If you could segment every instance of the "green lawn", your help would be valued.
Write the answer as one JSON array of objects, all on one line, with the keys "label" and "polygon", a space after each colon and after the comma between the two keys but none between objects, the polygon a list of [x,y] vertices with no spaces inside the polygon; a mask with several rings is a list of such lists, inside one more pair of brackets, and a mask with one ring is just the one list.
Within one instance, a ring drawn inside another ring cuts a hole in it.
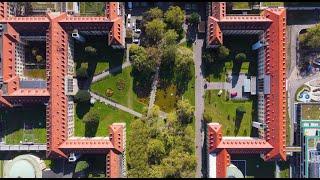
[{"label": "green lawn", "polygon": [[262,2],[262,6],[267,7],[274,6],[279,7],[283,7],[284,5],[284,3],[282,2]]},{"label": "green lawn", "polygon": [[195,103],[195,88],[194,90],[195,82],[195,74],[194,65],[192,65],[191,70],[191,77],[192,77],[188,83],[187,86],[186,90],[180,95],[178,93],[177,84],[173,83],[164,88],[160,87],[157,88],[155,103],[155,104],[159,106],[161,110],[165,112],[169,112],[175,109],[177,101],[181,99],[183,97],[188,99],[193,106]]},{"label": "green lawn", "polygon": [[[75,136],[81,136],[79,137],[90,136],[109,136],[109,125],[110,125],[115,122],[122,122],[126,123],[126,125],[127,135],[130,130],[129,126],[131,121],[134,117],[130,114],[126,112],[122,111],[106,105],[104,103],[96,102],[92,107],[89,105],[78,105],[77,103],[75,110]],[[86,131],[86,125],[82,121],[83,116],[87,113],[87,112],[95,110],[99,113],[100,117],[99,126],[92,129],[88,129],[90,127],[87,127],[87,132]]]},{"label": "green lawn", "polygon": [[232,155],[231,159],[234,160],[245,160],[246,162],[246,178],[274,178],[275,165],[274,161],[268,162],[266,162],[262,159],[261,159],[259,155],[249,155],[249,154],[244,156],[242,155]]},{"label": "green lawn", "polygon": [[[138,112],[142,112],[144,107],[146,107],[148,103],[148,98],[143,99],[138,97],[133,88],[133,83],[134,79],[131,75],[132,69],[132,67],[128,67],[124,69],[123,68],[122,72],[115,75],[110,75],[108,76],[102,80],[92,84],[91,86],[91,90],[96,93],[102,96],[107,97],[106,94],[106,89],[111,88],[114,92],[112,96],[110,98],[115,101]],[[119,90],[117,87],[117,82],[121,82],[119,81],[122,80],[125,82],[125,86],[123,90]]]},{"label": "green lawn", "polygon": [[251,9],[250,4],[249,6],[249,2],[232,2],[232,8],[235,9]]},{"label": "green lawn", "polygon": [[320,105],[314,104],[304,104],[301,106],[302,118],[302,119],[307,120],[319,120],[320,118]]},{"label": "green lawn", "polygon": [[[15,108],[3,110],[0,113],[0,120],[4,123],[5,135],[6,144],[20,144],[20,141],[25,141],[29,142],[32,141],[36,143],[46,143],[46,111],[44,105],[36,105],[32,106],[16,107]],[[29,130],[24,130],[24,124],[33,128]]]},{"label": "green lawn", "polygon": [[106,2],[80,2],[80,12],[81,16],[89,16],[91,15],[102,16],[104,15],[105,3]]},{"label": "green lawn", "polygon": [[46,69],[26,69],[24,70],[24,74],[26,77],[35,78],[46,79]]},{"label": "green lawn", "polygon": [[0,178],[3,178],[3,162],[4,164],[3,160],[0,160]]},{"label": "green lawn", "polygon": [[[100,39],[102,38],[106,38],[103,36],[93,36],[95,37],[86,38],[86,42],[83,44],[75,42],[75,52],[79,52],[75,54],[75,62],[76,64],[75,69],[79,68],[82,64],[86,64],[88,68],[88,72],[89,76],[97,75],[110,68],[113,68],[121,65],[124,60],[125,56],[125,51],[123,50],[119,50],[111,48],[113,47],[108,46],[107,40],[104,41]],[[95,55],[91,55],[91,56],[84,51],[86,46],[91,46],[95,48],[97,50],[97,54]]]},{"label": "green lawn", "polygon": [[[212,116],[213,122],[217,122],[221,124],[223,128],[223,134],[227,136],[251,136],[252,127],[252,123],[254,112],[255,106],[253,100],[243,101],[231,101],[233,100],[226,101],[226,92],[225,90],[219,98],[218,94],[219,90],[208,90],[205,94],[205,110]],[[241,118],[241,115],[236,115],[236,107],[243,106],[247,112]]]},{"label": "green lawn", "polygon": [[290,174],[289,169],[289,162],[287,161],[283,162],[281,161],[279,162],[278,162],[280,169],[280,178],[289,178],[289,172]]}]

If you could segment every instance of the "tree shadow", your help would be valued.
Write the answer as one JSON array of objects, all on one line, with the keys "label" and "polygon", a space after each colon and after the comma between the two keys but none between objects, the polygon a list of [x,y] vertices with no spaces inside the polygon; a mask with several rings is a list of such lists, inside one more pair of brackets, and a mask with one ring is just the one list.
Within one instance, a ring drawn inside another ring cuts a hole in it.
[{"label": "tree shadow", "polygon": [[88,113],[91,107],[91,104],[88,102],[85,102],[81,103],[77,103],[76,108],[76,113],[80,120],[81,119],[82,119],[85,114]]},{"label": "tree shadow", "polygon": [[[258,108],[257,110],[258,104],[258,98],[255,96],[251,96],[252,102],[252,120],[253,120],[257,119],[258,121]],[[258,129],[253,127],[252,128],[251,126],[252,130],[250,134],[251,137],[258,137],[259,135]]]},{"label": "tree shadow", "polygon": [[241,70],[242,62],[239,62],[235,60],[233,61],[232,74],[233,75],[239,75]]},{"label": "tree shadow", "polygon": [[85,123],[85,137],[95,137],[99,124],[99,122],[90,122]]},{"label": "tree shadow", "polygon": [[177,88],[177,94],[180,96],[187,90],[189,82],[192,78],[191,73],[182,73],[178,72],[176,76],[176,80],[175,81]]},{"label": "tree shadow", "polygon": [[153,74],[144,74],[134,69],[133,69],[131,73],[131,74],[133,78],[133,90],[138,97],[141,98],[145,98],[149,96],[150,95],[152,80],[153,82]]},{"label": "tree shadow", "polygon": [[196,38],[197,30],[197,25],[195,24],[192,24],[188,25],[186,36],[186,38],[187,42],[191,43],[191,44],[195,42]]},{"label": "tree shadow", "polygon": [[234,134],[237,135],[238,135],[242,120],[245,113],[243,112],[237,112],[236,110],[235,125]]},{"label": "tree shadow", "polygon": [[232,80],[231,85],[232,83],[232,88],[234,88],[238,82],[239,78],[239,75],[232,75]]}]

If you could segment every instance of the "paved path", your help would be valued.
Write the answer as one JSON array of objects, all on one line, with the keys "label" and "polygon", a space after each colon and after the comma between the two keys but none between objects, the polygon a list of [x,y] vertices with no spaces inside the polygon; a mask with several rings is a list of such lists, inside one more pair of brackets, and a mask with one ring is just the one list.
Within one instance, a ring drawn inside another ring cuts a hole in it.
[{"label": "paved path", "polygon": [[228,90],[231,89],[231,83],[225,82],[206,82],[207,86],[206,90],[217,90],[224,89]]},{"label": "paved path", "polygon": [[148,110],[147,116],[149,116],[151,112],[151,110],[154,105],[156,94],[158,81],[159,75],[159,67],[157,67],[156,70],[154,78],[152,84],[150,95]]},{"label": "paved path", "polygon": [[301,78],[303,77],[299,76],[299,71],[297,67],[297,63],[299,60],[299,52],[297,51],[298,47],[298,42],[299,32],[303,29],[309,28],[315,25],[316,24],[309,24],[307,25],[294,25],[288,26],[288,30],[289,30],[287,39],[289,39],[290,49],[288,56],[289,56],[290,62],[290,66],[288,71],[287,72],[287,80],[288,88],[287,86],[288,96],[288,114],[291,122],[290,123],[290,145],[292,145],[294,141],[294,121],[295,123],[294,110],[295,94],[298,88],[304,84],[306,82],[318,76],[319,75],[312,75],[306,78]]},{"label": "paved path", "polygon": [[204,105],[204,79],[201,66],[202,64],[202,53],[203,39],[196,39],[195,44],[193,47],[194,60],[195,66],[195,73],[196,77],[195,84],[195,102],[196,106],[195,107],[195,124],[196,132],[195,136],[196,152],[197,167],[196,172],[196,177],[198,178],[202,178],[203,176],[203,172],[206,168],[207,167],[203,167],[203,160],[202,155],[205,155],[201,152],[203,151],[203,141],[204,137],[203,126],[203,122],[202,117],[203,119]]},{"label": "paved path", "polygon": [[108,104],[119,109],[127,112],[131,114],[140,118],[142,117],[142,114],[135,111],[129,108],[115,102],[109,100],[96,94],[92,92],[90,92],[91,96],[95,99],[100,101],[101,102],[105,102],[103,103]]},{"label": "paved path", "polygon": [[93,83],[98,81],[104,78],[109,75],[111,74],[109,73],[114,73],[120,70],[130,66],[132,64],[128,61],[126,61],[126,62],[122,64],[122,65],[109,70],[102,73],[93,77],[92,82]]}]

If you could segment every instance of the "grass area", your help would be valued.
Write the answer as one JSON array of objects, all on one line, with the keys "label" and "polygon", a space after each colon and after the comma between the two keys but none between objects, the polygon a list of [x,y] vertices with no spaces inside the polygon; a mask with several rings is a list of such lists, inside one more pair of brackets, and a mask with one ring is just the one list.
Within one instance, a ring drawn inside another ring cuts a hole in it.
[{"label": "grass area", "polygon": [[180,44],[180,46],[182,46],[192,49],[193,48],[193,44],[189,42],[186,41]]},{"label": "grass area", "polygon": [[242,155],[232,155],[232,160],[245,160],[246,162],[246,178],[274,178],[275,164],[273,161],[267,162],[266,162],[258,155],[249,155],[249,154],[244,156]]},{"label": "grass area", "polygon": [[[46,111],[44,105],[36,105],[32,106],[16,107],[15,108],[3,110],[0,112],[1,122],[4,124],[6,144],[20,144],[20,141],[24,141],[27,139],[26,143],[32,141],[35,143],[46,143]],[[24,130],[24,124],[26,128],[30,130]]]},{"label": "grass area", "polygon": [[[138,112],[142,112],[144,108],[145,107],[146,107],[148,103],[148,99],[146,98],[139,98],[135,92],[134,91],[134,80],[132,74],[131,76],[132,68],[133,67],[128,67],[124,69],[120,73],[113,75],[108,76],[102,80],[92,84],[91,86],[91,90],[96,93],[107,98],[106,91],[109,88],[113,90],[113,95],[109,98],[117,102]],[[117,83],[121,82],[122,80],[125,84],[123,89],[119,90],[117,86]]]},{"label": "grass area", "polygon": [[[126,126],[127,134],[130,130],[129,126],[131,121],[134,117],[130,114],[126,112],[116,109],[110,106],[105,105],[104,103],[96,102],[92,107],[90,104],[86,105],[80,104],[76,104],[75,112],[75,136],[79,136],[81,137],[85,136],[89,137],[96,136],[108,136],[109,134],[108,130],[109,126],[110,125],[115,122],[126,122]],[[88,129],[91,127],[86,127],[85,123],[82,122],[82,119],[85,114],[90,111],[95,111],[99,113],[100,117],[100,119],[98,127],[95,127],[91,129]]]},{"label": "grass area", "polygon": [[194,105],[195,103],[195,88],[194,90],[195,82],[195,74],[194,65],[193,65],[189,68],[191,68],[191,76],[192,78],[188,82],[186,90],[181,94],[179,94],[177,86],[177,84],[173,83],[170,84],[164,88],[160,87],[157,88],[155,103],[155,104],[159,106],[161,110],[165,112],[169,112],[175,109],[177,101],[181,99],[182,97],[187,98],[190,102],[190,104]]},{"label": "grass area", "polygon": [[24,76],[31,78],[35,78],[46,79],[46,69],[25,69],[24,72]]},{"label": "grass area", "polygon": [[[96,36],[92,37],[85,37],[87,41],[83,44],[79,43],[76,40],[75,45],[75,53],[76,51],[75,57],[76,69],[80,67],[81,65],[86,64],[87,64],[88,70],[88,75],[91,76],[99,74],[105,70],[116,67],[121,65],[125,57],[125,52],[124,50],[120,50],[114,49],[108,45],[107,41],[100,40],[106,38],[103,36]],[[90,46],[94,47],[97,51],[97,55],[90,55],[85,52],[85,47],[88,47],[86,46]]]},{"label": "grass area", "polygon": [[310,90],[309,86],[305,85],[301,85],[303,86],[299,87],[295,93],[295,101],[297,101],[299,93],[304,89],[306,89]]},{"label": "grass area", "polygon": [[314,104],[303,104],[302,103],[301,108],[302,115],[301,115],[303,120],[319,120],[320,118],[320,105]]},{"label": "grass area", "polygon": [[232,8],[235,9],[251,9],[250,4],[249,6],[249,2],[232,2]]},{"label": "grass area", "polygon": [[262,2],[262,6],[267,7],[273,6],[278,7],[283,7],[284,6],[284,2]]},{"label": "grass area", "polygon": [[191,67],[192,71],[191,69],[192,73],[192,79],[189,81],[187,89],[183,94],[182,97],[188,99],[191,105],[195,106],[195,70],[194,65]]},{"label": "grass area", "polygon": [[31,2],[31,5],[33,9],[42,9],[53,8],[55,7],[54,3],[50,2]]},{"label": "grass area", "polygon": [[[257,75],[257,53],[251,50],[251,45],[256,42],[256,36],[238,36],[240,37],[229,35],[224,37],[225,45],[230,51],[229,55],[226,59],[222,59],[215,55],[214,62],[210,63],[206,63],[204,66],[204,76],[208,82],[226,82],[226,75],[229,71],[233,74],[245,73],[253,76]],[[247,58],[242,62],[236,62],[235,58],[238,53],[245,53]]]},{"label": "grass area", "polygon": [[290,173],[289,170],[289,165],[290,167],[289,161],[282,161],[278,162],[280,169],[280,178],[289,178],[290,175],[288,174]]},{"label": "grass area", "polygon": [[105,11],[105,2],[80,2],[80,14],[83,16],[88,16],[92,15],[103,16]]},{"label": "grass area", "polygon": [[3,178],[3,169],[4,161],[2,160],[0,160],[0,178]]},{"label": "grass area", "polygon": [[[300,10],[289,10],[287,14],[287,25],[304,24],[317,23],[314,21],[318,21],[319,19],[319,17],[317,15],[317,11],[315,10],[302,11]],[[303,4],[307,4],[309,3],[305,3]]]},{"label": "grass area", "polygon": [[[255,115],[256,105],[253,100],[243,101],[238,101],[226,100],[226,96],[227,94],[225,89],[220,97],[218,95],[219,90],[208,90],[205,94],[205,109],[211,116],[214,122],[217,122],[221,124],[223,128],[223,134],[226,136],[251,136],[252,126],[252,120],[255,119]],[[236,108],[240,106],[244,106],[246,112],[242,115],[236,113]]]}]

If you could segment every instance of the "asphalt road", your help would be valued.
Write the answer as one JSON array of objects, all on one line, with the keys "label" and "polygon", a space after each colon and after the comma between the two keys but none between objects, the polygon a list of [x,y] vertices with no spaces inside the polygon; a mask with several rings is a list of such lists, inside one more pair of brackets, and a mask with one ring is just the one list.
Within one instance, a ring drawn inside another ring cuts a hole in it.
[{"label": "asphalt road", "polygon": [[205,154],[202,153],[203,147],[204,132],[203,131],[203,123],[204,101],[204,79],[201,66],[202,64],[202,55],[203,39],[196,39],[195,43],[193,47],[194,60],[195,68],[195,76],[196,74],[195,83],[195,105],[196,103],[195,110],[195,124],[196,132],[195,136],[196,154],[197,165],[196,172],[196,177],[199,178],[203,177],[203,156],[201,156]]}]

